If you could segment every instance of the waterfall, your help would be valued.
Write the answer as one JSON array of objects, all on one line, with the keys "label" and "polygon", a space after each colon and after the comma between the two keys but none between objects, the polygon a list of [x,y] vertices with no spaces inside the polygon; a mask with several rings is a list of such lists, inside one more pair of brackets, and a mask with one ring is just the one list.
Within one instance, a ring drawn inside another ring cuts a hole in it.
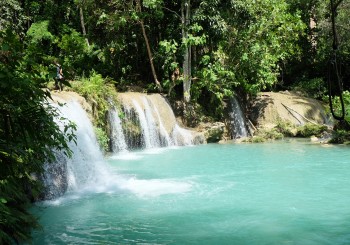
[{"label": "waterfall", "polygon": [[110,137],[111,137],[112,148],[113,152],[126,152],[127,150],[127,145],[122,126],[122,122],[119,116],[117,111],[114,108],[109,111],[109,117],[111,128],[111,133]]},{"label": "waterfall", "polygon": [[160,135],[162,136],[161,139],[162,140],[163,138],[163,143],[160,144],[168,146],[174,145],[174,143],[172,139],[171,139],[162,122],[161,117],[157,108],[155,106],[154,108],[154,112],[156,113],[159,124]]},{"label": "waterfall", "polygon": [[[68,144],[73,153],[72,158],[67,158],[61,153],[56,154],[57,163],[47,164],[45,166],[45,172],[43,178],[44,185],[46,186],[46,192],[44,195],[44,199],[52,199],[62,195],[67,191],[73,191],[91,189],[92,186],[97,187],[106,183],[108,174],[107,168],[103,158],[103,155],[100,149],[91,123],[86,113],[77,101],[68,101],[64,106],[59,107],[60,115],[75,123],[77,129],[75,133],[77,137],[77,144],[70,142]],[[60,125],[63,132],[63,126],[58,117],[57,121]]]},{"label": "waterfall", "polygon": [[242,110],[238,101],[236,97],[232,97],[231,99],[231,103],[232,111],[233,112],[229,113],[231,119],[232,133],[233,139],[236,139],[244,137],[248,137],[248,135]]},{"label": "waterfall", "polygon": [[156,127],[157,127],[154,117],[153,117],[151,108],[146,98],[142,98],[142,102],[143,108],[136,100],[132,100],[134,107],[139,117],[140,122],[142,130],[142,134],[144,137],[145,149],[151,148],[158,147],[160,146],[159,133]]},{"label": "waterfall", "polygon": [[192,132],[186,129],[182,128],[178,125],[176,124],[173,131],[172,135],[174,140],[175,140],[175,145],[192,145],[193,143]]},{"label": "waterfall", "polygon": [[105,165],[102,152],[99,148],[93,127],[86,113],[77,101],[69,102],[61,110],[63,115],[76,124],[77,128],[76,134],[77,136],[77,144],[70,142],[70,147],[74,153],[71,159],[68,159],[67,163],[68,175],[68,189],[75,189],[82,188],[86,185],[95,184],[101,181],[101,177],[105,174]]},{"label": "waterfall", "polygon": [[[75,135],[77,136],[76,143],[70,141],[68,144],[73,153],[72,158],[68,158],[61,152],[56,152],[56,163],[46,163],[44,167],[45,172],[41,178],[45,187],[45,193],[42,194],[42,199],[47,200],[55,199],[61,196],[67,192],[75,196],[79,193],[84,192],[98,192],[113,191],[121,189],[136,192],[138,191],[132,186],[134,182],[140,183],[145,181],[132,178],[126,178],[115,173],[109,169],[102,153],[99,147],[92,124],[85,110],[83,109],[82,104],[88,108],[83,99],[67,92],[56,94],[52,96],[55,100],[65,105],[60,107],[57,103],[52,104],[57,107],[60,113],[56,120],[63,132],[64,126],[60,118],[63,117],[74,123],[76,127]],[[191,131],[180,127],[177,123],[174,115],[170,107],[164,98],[159,95],[152,96],[141,94],[136,94],[132,96],[128,95],[122,105],[123,111],[118,112],[117,107],[112,107],[109,111],[110,133],[113,152],[126,152],[136,146],[139,148],[151,148],[176,145],[188,145],[196,143],[201,143],[205,140],[202,134],[198,135]],[[124,113],[123,117],[118,116]]]},{"label": "waterfall", "polygon": [[[202,135],[199,135],[192,131],[182,128],[177,124],[175,116],[169,104],[161,95],[157,94],[150,95],[138,93],[120,93],[119,98],[124,114],[122,121],[117,117],[118,113],[114,113],[114,116],[110,116],[110,124],[113,125],[112,129],[113,133],[112,148],[114,152],[120,152],[125,149],[133,149],[142,148],[146,149],[171,146],[184,145],[191,145],[197,143],[203,143],[204,139]],[[127,148],[122,148],[119,146],[119,142],[125,142]],[[117,127],[116,125],[122,126],[124,128]]]}]

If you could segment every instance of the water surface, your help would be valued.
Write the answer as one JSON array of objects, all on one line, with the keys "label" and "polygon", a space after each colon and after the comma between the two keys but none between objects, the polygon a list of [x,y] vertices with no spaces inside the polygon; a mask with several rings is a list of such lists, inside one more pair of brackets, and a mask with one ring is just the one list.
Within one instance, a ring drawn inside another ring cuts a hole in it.
[{"label": "water surface", "polygon": [[290,140],[280,142],[259,144],[212,144],[190,147],[180,147],[156,149],[141,152],[127,153],[109,157],[107,161],[109,175],[105,177],[105,184],[101,186],[90,185],[82,190],[73,191],[56,200],[37,204],[32,210],[39,218],[44,230],[35,232],[33,244],[350,244],[350,148],[345,146],[334,146],[318,145]]}]

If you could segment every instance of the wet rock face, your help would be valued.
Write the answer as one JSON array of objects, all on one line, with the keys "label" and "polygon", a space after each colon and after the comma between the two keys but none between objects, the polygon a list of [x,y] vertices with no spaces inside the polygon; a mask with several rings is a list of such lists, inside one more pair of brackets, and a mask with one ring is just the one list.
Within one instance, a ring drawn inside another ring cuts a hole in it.
[{"label": "wet rock face", "polygon": [[176,119],[173,111],[167,100],[159,94],[147,94],[131,92],[127,92],[118,94],[119,103],[123,111],[124,116],[122,119],[122,124],[123,130],[127,143],[129,149],[160,147],[175,145],[188,145],[201,143],[205,142],[204,137],[190,129],[183,128],[179,125]]},{"label": "wet rock face", "polygon": [[223,139],[224,134],[225,130],[225,124],[221,122],[215,122],[213,123],[203,123],[199,125],[198,129],[199,131],[204,133],[204,136],[207,142],[210,143],[216,143]]},{"label": "wet rock face", "polygon": [[41,177],[41,181],[43,182],[44,186],[44,191],[40,195],[39,199],[44,200],[51,200],[61,196],[66,192],[68,187],[67,164],[67,159],[62,152],[58,152],[60,153],[56,153],[56,162],[52,163],[45,163],[45,171]]},{"label": "wet rock face", "polygon": [[126,143],[129,149],[141,149],[144,144],[142,135],[142,131],[141,127],[140,122],[134,109],[129,109],[131,110],[124,110],[124,114],[125,116],[122,120],[123,134],[124,132]]},{"label": "wet rock face", "polygon": [[329,119],[324,107],[321,102],[314,99],[304,97],[292,92],[285,91],[277,93],[271,92],[267,92],[259,93],[251,105],[251,109],[248,117],[257,128],[266,128],[270,129],[275,127],[278,122],[287,122],[295,126],[300,126],[308,123],[332,125],[332,123]]}]

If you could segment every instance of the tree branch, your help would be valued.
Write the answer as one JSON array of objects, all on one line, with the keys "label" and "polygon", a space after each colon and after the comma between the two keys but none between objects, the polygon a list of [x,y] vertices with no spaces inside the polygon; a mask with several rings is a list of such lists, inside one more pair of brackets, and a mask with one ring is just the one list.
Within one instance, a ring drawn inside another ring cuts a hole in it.
[{"label": "tree branch", "polygon": [[169,11],[170,12],[174,13],[177,17],[181,19],[181,17],[177,12],[170,9],[166,7],[161,7],[164,9]]}]

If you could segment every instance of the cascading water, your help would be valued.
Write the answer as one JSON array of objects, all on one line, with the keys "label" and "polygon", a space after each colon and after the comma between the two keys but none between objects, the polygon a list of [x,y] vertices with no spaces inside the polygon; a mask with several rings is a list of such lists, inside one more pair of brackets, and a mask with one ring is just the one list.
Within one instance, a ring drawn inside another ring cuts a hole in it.
[{"label": "cascading water", "polygon": [[[112,130],[112,135],[113,151],[117,153],[127,149],[143,148],[148,149],[153,148],[182,145],[191,145],[196,143],[196,141],[202,143],[204,140],[202,136],[196,135],[191,131],[180,127],[177,123],[173,111],[165,99],[161,96],[157,94],[151,95],[136,93],[124,93],[119,95],[125,117],[123,118],[125,126],[123,130],[115,125],[124,125],[119,121],[121,121],[116,112],[110,118],[110,124],[113,125]],[[126,142],[126,148],[120,148],[120,142]],[[132,133],[130,131],[132,127]]]},{"label": "cascading water", "polygon": [[[61,115],[59,115],[75,123],[77,129],[75,133],[77,137],[76,144],[70,141],[69,146],[73,153],[72,158],[67,158],[61,153],[57,151],[57,162],[45,165],[45,172],[42,180],[46,188],[46,193],[44,193],[42,199],[47,200],[55,199],[53,203],[59,204],[62,199],[77,198],[83,193],[87,192],[92,193],[97,192],[110,193],[122,191],[128,191],[134,193],[139,196],[154,196],[185,191],[190,190],[191,184],[165,179],[154,179],[148,180],[139,179],[134,176],[128,176],[120,175],[111,169],[99,148],[92,124],[81,104],[74,100],[68,100],[58,97],[57,99],[66,104],[62,107],[58,107]],[[123,132],[121,128],[122,123],[116,110],[112,109],[109,116],[113,124],[111,125],[112,133],[112,140],[115,144],[113,149],[126,152],[127,148]],[[136,158],[142,158],[142,153],[135,153]],[[63,196],[67,191],[68,197],[57,198]],[[57,123],[62,124],[58,117]],[[122,140],[118,142],[117,138]]]},{"label": "cascading water", "polygon": [[176,124],[172,133],[172,137],[175,141],[175,145],[192,145],[193,143],[191,131],[188,130],[180,127],[180,126]]},{"label": "cascading water", "polygon": [[77,144],[70,142],[70,147],[74,153],[71,159],[68,159],[67,163],[68,173],[68,189],[71,190],[84,188],[86,185],[97,184],[101,182],[106,174],[106,168],[102,153],[99,148],[93,127],[87,115],[78,102],[73,101],[67,103],[67,106],[64,106],[61,111],[68,119],[74,122],[77,126],[76,137],[77,135]]},{"label": "cascading water", "polygon": [[44,199],[52,199],[60,196],[67,191],[74,191],[87,189],[91,189],[91,186],[103,186],[107,180],[108,172],[101,152],[98,145],[92,125],[86,113],[77,101],[69,101],[63,106],[59,108],[62,116],[75,123],[77,129],[75,133],[77,137],[76,144],[73,142],[69,142],[68,144],[73,153],[72,158],[66,158],[62,153],[57,153],[57,163],[46,164],[43,180],[47,190]]},{"label": "cascading water", "polygon": [[134,107],[139,117],[140,122],[142,130],[142,134],[144,137],[145,147],[146,149],[150,148],[159,147],[160,145],[159,134],[157,128],[157,126],[153,117],[151,108],[146,98],[142,98],[143,109],[141,106],[136,100],[133,100]]},{"label": "cascading water", "polygon": [[161,144],[162,145],[169,146],[174,145],[174,143],[172,139],[171,139],[162,122],[158,109],[155,106],[153,109],[157,116],[159,124],[160,135],[163,136],[160,140],[162,141]]},{"label": "cascading water", "polygon": [[233,139],[236,139],[244,137],[248,137],[248,133],[245,124],[245,122],[242,110],[238,101],[236,97],[232,97],[231,99],[231,103],[232,111],[230,114],[232,130],[232,133]]},{"label": "cascading water", "polygon": [[109,117],[111,128],[111,136],[110,134],[112,144],[112,148],[113,152],[126,152],[128,147],[126,141],[123,131],[122,124],[122,122],[120,118],[116,109],[111,109],[109,112]]}]

